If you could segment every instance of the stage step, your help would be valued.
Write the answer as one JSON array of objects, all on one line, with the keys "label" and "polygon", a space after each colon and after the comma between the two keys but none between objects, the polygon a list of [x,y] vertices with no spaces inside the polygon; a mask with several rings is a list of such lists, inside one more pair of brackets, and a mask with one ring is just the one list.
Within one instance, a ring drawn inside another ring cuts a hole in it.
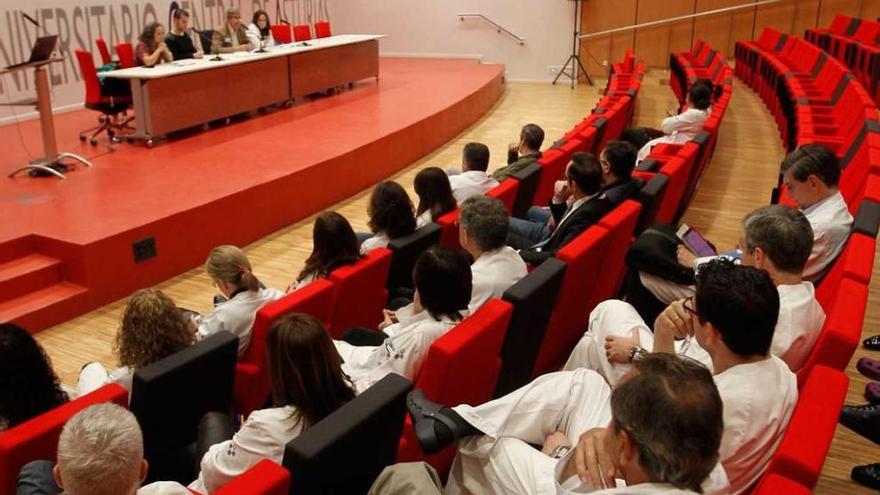
[{"label": "stage step", "polygon": [[52,257],[36,253],[32,253],[0,264],[0,302],[10,300],[52,285],[61,281],[61,261]]},{"label": "stage step", "polygon": [[49,326],[58,323],[70,317],[71,305],[76,303],[78,299],[84,297],[88,291],[85,287],[65,281],[57,283],[0,303],[0,322],[6,322],[13,321],[29,329]]}]

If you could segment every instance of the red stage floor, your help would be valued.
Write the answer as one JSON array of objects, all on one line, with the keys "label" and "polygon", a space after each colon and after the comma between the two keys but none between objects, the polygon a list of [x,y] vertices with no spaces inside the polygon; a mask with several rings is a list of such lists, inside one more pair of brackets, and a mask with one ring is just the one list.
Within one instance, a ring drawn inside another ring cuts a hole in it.
[{"label": "red stage floor", "polygon": [[[77,132],[95,123],[95,113],[78,111],[55,116],[60,149],[91,157],[95,168],[69,172],[67,180],[21,176],[0,180],[0,204],[4,210],[0,227],[0,321],[17,320],[35,331],[67,319],[198,265],[212,246],[222,243],[246,244],[342,200],[401,169],[446,142],[484,115],[503,93],[503,66],[453,60],[382,59],[380,83],[368,79],[339,94],[162,143],[154,148],[123,144],[111,153],[103,142],[96,147],[79,142]],[[29,159],[15,125],[0,127],[0,168],[4,173]],[[155,238],[157,257],[135,264],[131,243],[150,237]],[[21,134],[31,153],[40,149],[38,121],[28,121],[20,125]]]}]

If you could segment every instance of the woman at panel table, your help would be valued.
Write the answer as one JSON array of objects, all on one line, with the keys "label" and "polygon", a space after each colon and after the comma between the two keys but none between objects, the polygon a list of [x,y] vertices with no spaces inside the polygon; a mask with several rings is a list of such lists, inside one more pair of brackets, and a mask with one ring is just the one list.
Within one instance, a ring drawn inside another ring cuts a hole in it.
[{"label": "woman at panel table", "polygon": [[369,225],[372,235],[357,234],[361,237],[361,254],[366,254],[375,249],[387,247],[390,240],[406,236],[413,233],[416,227],[413,204],[406,192],[398,183],[391,181],[385,181],[378,184],[372,192],[368,209]]},{"label": "woman at panel table", "polygon": [[324,212],[319,215],[315,221],[313,229],[313,249],[302,270],[293,284],[288,289],[288,293],[301,288],[320,278],[326,278],[333,271],[339,267],[356,263],[361,256],[358,240],[351,226],[345,217],[335,212]]},{"label": "woman at panel table", "polygon": [[[199,444],[204,445],[212,440],[221,440],[209,448],[200,460],[201,471],[197,480],[189,487],[201,493],[212,493],[264,458],[281,464],[287,443],[352,399],[355,395],[351,382],[343,372],[341,359],[323,325],[316,319],[308,315],[294,314],[282,317],[268,329],[266,342],[272,403],[270,408],[254,411],[230,440],[200,437]],[[213,412],[204,418],[201,433],[210,435],[218,429],[228,431],[220,434],[228,437],[231,432],[231,419]]]},{"label": "woman at panel table", "polygon": [[154,363],[188,347],[194,343],[196,328],[194,322],[186,317],[170,298],[159,290],[143,289],[132,294],[127,303],[120,326],[116,335],[114,349],[118,357],[119,367],[112,372],[108,372],[100,363],[94,362],[88,364],[81,370],[77,385],[78,396],[82,396],[110,382],[117,383],[131,391],[133,375],[136,370]]},{"label": "woman at panel table", "polygon": [[414,180],[414,189],[419,198],[419,202],[416,211],[416,228],[420,228],[436,220],[443,215],[457,209],[457,202],[453,194],[448,176],[442,169],[435,167],[429,167],[419,172]]},{"label": "woman at panel table", "polygon": [[263,10],[256,10],[253,15],[252,22],[247,28],[247,35],[252,44],[256,48],[260,48],[261,44],[265,47],[272,47],[278,44],[274,38],[271,31],[269,18],[267,13]]},{"label": "woman at panel table", "polygon": [[165,27],[161,24],[157,22],[153,22],[146,25],[139,38],[139,42],[136,48],[135,55],[135,61],[136,65],[141,66],[151,67],[164,62],[169,62],[173,61],[173,54],[165,42]]}]

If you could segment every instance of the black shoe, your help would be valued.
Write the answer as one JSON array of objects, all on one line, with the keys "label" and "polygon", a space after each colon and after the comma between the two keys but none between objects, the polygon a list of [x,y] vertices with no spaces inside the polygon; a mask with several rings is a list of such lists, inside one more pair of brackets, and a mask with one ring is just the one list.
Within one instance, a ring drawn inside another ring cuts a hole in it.
[{"label": "black shoe", "polygon": [[851,470],[851,478],[858,483],[876,490],[880,490],[880,463],[873,464],[856,466]]},{"label": "black shoe", "polygon": [[421,389],[416,389],[407,395],[407,407],[413,422],[415,434],[425,454],[431,454],[436,453],[461,438],[481,433],[453,410],[440,404],[435,403],[427,399]]},{"label": "black shoe", "polygon": [[880,444],[880,405],[868,404],[869,405],[853,406],[845,405],[840,415],[839,422],[846,427],[866,438],[876,443]]},{"label": "black shoe", "polygon": [[879,334],[866,338],[863,342],[864,347],[870,350],[880,350],[880,334]]}]

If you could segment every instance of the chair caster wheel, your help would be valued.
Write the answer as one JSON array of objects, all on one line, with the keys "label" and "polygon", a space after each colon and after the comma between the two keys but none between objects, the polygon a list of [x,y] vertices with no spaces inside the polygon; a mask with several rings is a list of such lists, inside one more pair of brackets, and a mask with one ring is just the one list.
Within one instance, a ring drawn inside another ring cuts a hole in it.
[{"label": "chair caster wheel", "polygon": [[110,139],[112,143],[116,144],[120,144],[122,141],[122,139],[117,136],[113,135]]},{"label": "chair caster wheel", "polygon": [[89,141],[92,146],[96,146],[98,143],[97,139],[93,138],[89,140]]},{"label": "chair caster wheel", "polygon": [[85,142],[87,139],[85,135],[79,135],[79,138],[81,142]]},{"label": "chair caster wheel", "polygon": [[145,146],[148,148],[152,148],[154,146],[154,142],[153,139],[147,139],[145,142]]}]

